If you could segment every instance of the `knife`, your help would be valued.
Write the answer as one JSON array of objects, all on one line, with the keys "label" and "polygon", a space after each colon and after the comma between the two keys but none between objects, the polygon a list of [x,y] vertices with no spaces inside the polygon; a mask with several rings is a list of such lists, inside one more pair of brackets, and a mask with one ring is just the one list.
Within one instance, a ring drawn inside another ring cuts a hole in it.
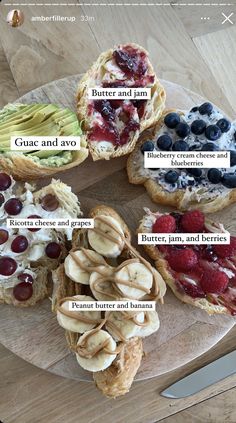
[{"label": "knife", "polygon": [[230,353],[218,359],[187,376],[173,384],[168,387],[168,388],[161,392],[161,395],[168,398],[176,398],[174,399],[182,398],[190,396],[215,383],[227,377],[236,373],[236,349]]}]

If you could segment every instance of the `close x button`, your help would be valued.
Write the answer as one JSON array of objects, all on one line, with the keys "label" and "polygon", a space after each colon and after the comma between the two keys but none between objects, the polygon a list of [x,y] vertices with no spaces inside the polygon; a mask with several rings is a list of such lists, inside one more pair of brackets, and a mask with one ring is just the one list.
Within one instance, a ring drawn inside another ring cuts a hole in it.
[{"label": "close x button", "polygon": [[226,15],[226,14],[222,12],[222,15],[224,19],[223,18],[222,25],[228,22],[232,25],[234,24],[233,19],[232,21],[232,16],[235,14],[232,12],[228,15]]}]

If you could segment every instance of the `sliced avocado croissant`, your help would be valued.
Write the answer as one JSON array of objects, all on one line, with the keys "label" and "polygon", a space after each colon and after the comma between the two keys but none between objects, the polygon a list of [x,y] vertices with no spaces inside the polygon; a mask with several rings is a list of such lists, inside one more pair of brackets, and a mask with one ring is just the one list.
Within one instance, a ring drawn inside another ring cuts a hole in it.
[{"label": "sliced avocado croissant", "polygon": [[[58,172],[63,171],[78,165],[86,159],[88,155],[87,143],[80,127],[76,114],[67,108],[63,109],[54,104],[9,104],[0,111],[0,167],[2,170],[12,174],[15,179],[37,179],[44,176],[48,176]],[[80,136],[80,142],[81,148],[77,151],[59,150],[51,151],[47,150],[25,151],[22,152],[10,150],[10,142],[11,136],[24,136]]]}]

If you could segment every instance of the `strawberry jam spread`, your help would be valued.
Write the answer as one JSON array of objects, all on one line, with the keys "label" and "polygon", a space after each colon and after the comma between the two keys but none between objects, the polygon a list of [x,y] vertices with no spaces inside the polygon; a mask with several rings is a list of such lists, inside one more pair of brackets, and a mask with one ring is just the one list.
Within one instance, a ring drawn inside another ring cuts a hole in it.
[{"label": "strawberry jam spread", "polygon": [[[88,114],[91,118],[91,122],[89,134],[89,140],[99,142],[103,141],[112,143],[116,147],[127,144],[132,136],[140,129],[140,121],[145,115],[146,100],[113,100],[107,99],[105,100],[91,100],[88,105]],[[101,81],[97,84],[104,88],[126,88],[151,87],[155,79],[154,75],[149,73],[147,56],[145,52],[133,47],[129,45],[119,47],[113,51],[112,57],[104,66],[103,74],[99,76]]]},{"label": "strawberry jam spread", "polygon": [[[205,298],[212,304],[226,307],[231,315],[236,315],[236,237],[231,236],[230,240],[230,244],[225,245],[221,244],[215,245],[160,245],[156,246],[164,259],[168,262],[168,269],[174,278],[177,288],[182,295],[187,295],[195,299]],[[163,215],[155,214],[156,220],[153,221],[152,230],[153,233],[167,233],[173,231],[177,233],[196,232],[202,233],[223,232],[222,225],[206,221],[204,214],[197,210],[193,211],[189,211],[183,214],[179,213],[171,213],[168,215]],[[173,222],[174,217],[175,223]]]}]

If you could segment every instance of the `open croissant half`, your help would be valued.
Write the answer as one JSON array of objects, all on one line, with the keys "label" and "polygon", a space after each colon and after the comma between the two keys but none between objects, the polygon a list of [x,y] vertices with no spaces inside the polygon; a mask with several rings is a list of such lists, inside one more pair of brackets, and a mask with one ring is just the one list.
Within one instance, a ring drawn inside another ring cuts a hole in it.
[{"label": "open croissant half", "polygon": [[53,274],[54,285],[53,300],[53,310],[57,312],[58,323],[66,330],[66,337],[69,347],[75,354],[79,365],[92,373],[97,386],[107,397],[117,397],[128,392],[142,359],[143,350],[142,345],[142,338],[150,335],[159,329],[159,320],[157,312],[153,310],[143,312],[137,311],[102,311],[98,310],[86,311],[69,311],[69,301],[103,301],[133,299],[138,301],[142,299],[162,300],[165,293],[166,287],[161,275],[130,245],[131,233],[123,220],[112,208],[105,206],[98,206],[90,211],[90,217],[94,219],[94,229],[79,230],[74,233],[73,248],[63,264]]}]

